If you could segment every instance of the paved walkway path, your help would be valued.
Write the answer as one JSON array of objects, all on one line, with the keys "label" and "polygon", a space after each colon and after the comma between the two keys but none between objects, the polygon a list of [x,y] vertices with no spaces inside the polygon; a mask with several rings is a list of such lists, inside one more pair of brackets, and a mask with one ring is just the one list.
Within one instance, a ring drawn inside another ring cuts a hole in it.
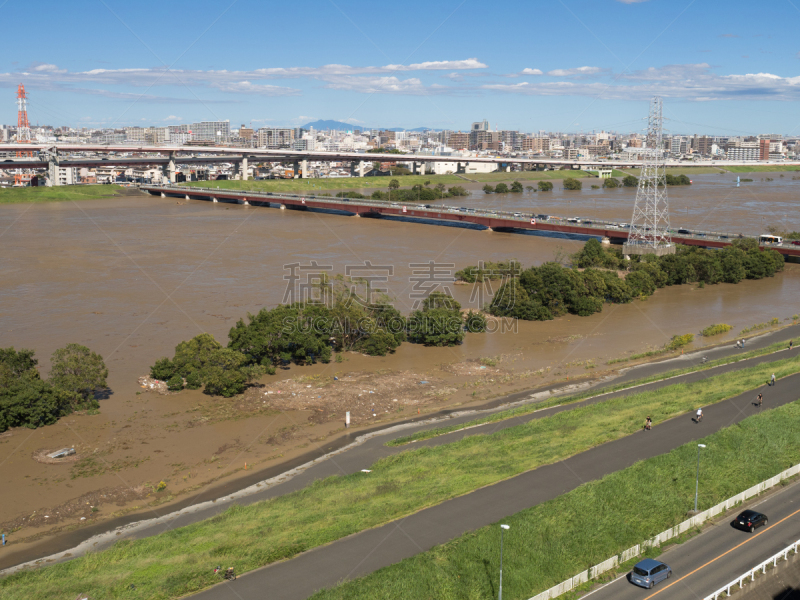
[{"label": "paved walkway path", "polygon": [[[271,565],[246,574],[231,584],[221,584],[194,596],[195,598],[243,600],[267,597],[271,600],[303,600],[322,588],[368,574],[526,509],[561,495],[587,482],[628,467],[638,461],[669,452],[681,445],[703,437],[757,413],[752,390],[738,396],[704,408],[704,422],[695,425],[692,414],[687,414],[657,425],[649,432],[640,432],[589,450],[557,463],[545,466],[419,512],[386,525],[356,534],[302,554],[288,561]],[[787,350],[779,353],[753,359],[636,388],[636,392],[680,382],[696,381],[718,374],[790,356]],[[800,373],[781,380],[766,393],[765,408],[772,408],[798,400]],[[602,400],[594,398],[580,403],[545,410],[522,418],[528,420]],[[450,442],[462,435],[473,435],[481,430],[472,429],[429,440],[430,444]],[[389,448],[372,448],[369,464]],[[493,428],[518,425],[520,418],[506,423],[492,424]],[[632,391],[620,391],[601,398],[626,395]]]},{"label": "paved walkway path", "polygon": [[[245,505],[275,497],[304,488],[313,481],[333,475],[349,474],[367,468],[379,459],[406,450],[408,446],[391,448],[384,446],[389,440],[431,428],[470,422],[480,415],[472,413],[447,419],[446,415],[452,411],[444,411],[439,416],[445,419],[433,424],[426,418],[403,429],[378,435],[341,453],[327,458],[322,456],[356,441],[364,432],[360,431],[331,441],[294,461],[256,472],[248,478],[206,490],[171,507],[159,516],[139,513],[45,539],[38,545],[23,552],[7,552],[0,556],[0,570],[47,558],[50,563],[65,561],[89,551],[99,551],[122,539],[139,539],[215,516],[235,503]],[[641,379],[700,364],[703,355],[711,361],[764,347],[779,341],[800,340],[800,324],[752,339],[744,351],[735,349],[732,344],[667,360],[631,368],[612,380],[596,383],[593,387],[603,387]],[[625,390],[563,406],[554,407],[515,419],[483,426],[495,431],[524,422],[632,392]],[[533,397],[550,389],[563,389],[564,383],[521,392],[493,401],[484,414],[502,410],[510,403],[534,402]],[[699,373],[689,374],[664,382],[655,382],[636,388],[635,392],[661,387],[682,381],[696,381],[714,374],[738,369],[742,365],[726,365]],[[280,475],[313,460],[318,462],[281,482],[250,494],[232,498],[230,494]],[[432,446],[450,442],[481,432],[479,428],[449,434],[414,444]],[[779,354],[748,360],[747,365],[779,359]]]}]

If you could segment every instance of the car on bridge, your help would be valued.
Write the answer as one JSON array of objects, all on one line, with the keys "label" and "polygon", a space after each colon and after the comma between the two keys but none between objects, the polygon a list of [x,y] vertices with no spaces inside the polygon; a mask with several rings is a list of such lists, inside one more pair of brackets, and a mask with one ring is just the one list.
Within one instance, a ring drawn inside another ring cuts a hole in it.
[{"label": "car on bridge", "polygon": [[731,524],[733,527],[749,531],[751,534],[756,528],[768,525],[768,518],[765,514],[751,510],[745,510],[737,516]]},{"label": "car on bridge", "polygon": [[535,215],[535,218],[538,220],[543,221],[547,221],[550,219],[550,215],[540,214],[539,215]]},{"label": "car on bridge", "polygon": [[653,588],[655,584],[671,577],[672,573],[672,569],[666,564],[656,560],[647,558],[637,563],[633,568],[628,579],[636,585],[646,588]]},{"label": "car on bridge", "polygon": [[691,235],[692,232],[690,230],[683,228],[679,228],[677,231],[677,233],[682,234],[686,234]]}]

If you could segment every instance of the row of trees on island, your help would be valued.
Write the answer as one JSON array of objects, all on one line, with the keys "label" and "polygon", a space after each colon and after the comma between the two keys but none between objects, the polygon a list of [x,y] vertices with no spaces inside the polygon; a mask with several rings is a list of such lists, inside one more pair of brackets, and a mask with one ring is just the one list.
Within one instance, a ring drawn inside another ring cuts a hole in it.
[{"label": "row of trees on island", "polygon": [[490,304],[485,307],[486,312],[499,317],[511,317],[526,320],[549,320],[567,313],[586,316],[602,311],[604,303],[626,303],[652,295],[657,289],[667,286],[695,283],[702,287],[708,284],[737,283],[745,279],[759,279],[772,276],[784,268],[784,258],[775,250],[760,250],[755,239],[740,239],[721,250],[711,250],[690,246],[678,246],[676,254],[660,256],[651,255],[635,256],[629,261],[623,257],[620,248],[605,247],[596,239],[589,240],[580,251],[571,257],[569,267],[557,262],[545,263],[538,267],[523,269],[514,260],[503,263],[487,263],[459,271],[456,276],[467,282],[501,279],[501,283]]},{"label": "row of trees on island", "polygon": [[224,347],[210,334],[204,333],[178,345],[172,358],[160,358],[151,368],[151,377],[167,383],[170,390],[205,388],[206,393],[228,397],[241,393],[249,383],[290,364],[305,365],[315,363],[341,359],[341,352],[353,351],[373,356],[385,356],[405,342],[434,346],[452,346],[461,344],[467,332],[481,333],[486,330],[486,317],[475,312],[462,313],[461,306],[450,296],[441,292],[433,292],[406,318],[382,296],[369,303],[361,301],[347,285],[348,278],[338,277],[321,285],[319,301],[287,304],[270,309],[265,308],[238,321],[228,334],[228,344]]}]

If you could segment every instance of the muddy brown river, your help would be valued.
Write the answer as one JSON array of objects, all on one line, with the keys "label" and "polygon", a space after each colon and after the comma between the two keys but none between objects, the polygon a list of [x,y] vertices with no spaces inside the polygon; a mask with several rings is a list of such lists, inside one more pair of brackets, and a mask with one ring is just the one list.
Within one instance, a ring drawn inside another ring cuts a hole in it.
[{"label": "muddy brown river", "polygon": [[[198,391],[174,396],[139,395],[138,379],[158,357],[171,355],[176,344],[202,332],[210,332],[223,343],[237,319],[287,300],[287,283],[300,299],[303,269],[314,261],[336,274],[369,262],[373,274],[389,275],[384,286],[404,314],[427,292],[447,286],[464,306],[477,308],[489,298],[471,298],[471,288],[452,284],[452,272],[481,260],[518,259],[524,265],[538,264],[579,250],[582,240],[316,213],[129,195],[105,200],[0,206],[0,347],[33,348],[46,376],[50,353],[70,342],[84,344],[103,356],[110,371],[111,398],[102,401],[99,416],[75,415],[50,428],[15,431],[0,440],[0,475],[6,483],[1,493],[4,520],[35,507],[53,505],[104,486],[131,486],[173,477],[169,483],[177,488],[182,466],[215,473],[204,461],[231,441],[257,436],[264,427],[286,426],[286,420],[267,423],[265,417],[178,430],[170,423],[205,399]],[[784,273],[765,280],[699,288],[689,285],[660,290],[650,299],[620,306],[605,306],[602,313],[584,318],[569,315],[551,322],[519,323],[516,331],[469,336],[458,348],[426,348],[404,344],[393,357],[373,358],[351,355],[344,364],[319,365],[277,374],[272,381],[303,373],[392,370],[424,374],[437,365],[503,354],[508,369],[585,370],[588,361],[598,366],[613,358],[663,345],[673,334],[696,333],[706,325],[725,322],[733,326],[729,340],[744,328],[777,317],[782,323],[800,311],[800,265],[788,264]],[[774,182],[758,182],[762,174],[753,174],[754,182],[734,188],[735,175],[696,175],[692,188],[669,188],[675,226],[760,234],[767,224],[800,231],[800,212],[796,210],[800,182],[773,174]],[[488,196],[476,192],[459,204],[624,220],[631,218],[633,190],[586,190],[582,192]],[[31,460],[32,452],[64,444],[99,449],[109,445],[108,458],[124,462],[95,476],[73,476],[66,466],[42,465]],[[277,451],[265,447],[259,456],[265,461]],[[301,280],[292,281],[292,263]]]}]

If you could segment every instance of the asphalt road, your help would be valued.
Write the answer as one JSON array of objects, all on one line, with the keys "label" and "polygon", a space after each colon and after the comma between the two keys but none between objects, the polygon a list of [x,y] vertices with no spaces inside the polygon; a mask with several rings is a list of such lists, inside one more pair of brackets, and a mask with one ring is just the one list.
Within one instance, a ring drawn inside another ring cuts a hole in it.
[{"label": "asphalt road", "polygon": [[[474,413],[432,424],[422,423],[391,433],[381,434],[340,454],[321,460],[290,479],[247,496],[233,499],[226,494],[277,475],[301,464],[318,458],[338,447],[333,443],[324,445],[290,465],[281,465],[266,472],[255,472],[248,480],[236,482],[236,488],[211,488],[185,501],[185,505],[173,508],[161,516],[151,514],[127,516],[119,522],[103,523],[42,540],[41,544],[22,553],[6,552],[0,558],[0,569],[5,569],[31,561],[48,557],[49,562],[60,562],[84,554],[87,550],[99,551],[122,539],[139,539],[215,516],[235,504],[246,505],[302,489],[314,481],[333,475],[350,474],[368,468],[377,460],[408,449],[408,446],[390,448],[384,445],[389,440],[431,428],[465,423],[476,418]],[[788,354],[780,352],[700,372],[588,399],[581,402],[542,410],[519,418],[454,433],[415,443],[413,447],[438,445],[455,441],[469,435],[494,432],[531,420],[616,397],[682,382],[697,381],[716,374],[733,371],[742,367],[777,360]],[[655,363],[651,363],[628,369],[612,380],[597,384],[603,387],[636,380],[687,367],[700,365],[702,356],[707,356],[709,361],[731,356],[789,339],[800,340],[800,324],[751,339],[744,351],[735,349],[732,344]],[[517,393],[496,401],[496,406],[482,414],[501,410],[511,402],[524,402],[541,389]],[[359,431],[343,438],[348,444],[364,432]]]},{"label": "asphalt road", "polygon": [[769,516],[769,524],[751,533],[735,529],[731,525],[732,517],[720,520],[697,536],[682,544],[672,546],[658,558],[673,569],[672,577],[649,590],[631,584],[625,576],[583,597],[593,600],[646,600],[650,598],[669,600],[701,599],[716,591],[800,538],[800,485],[795,483],[763,499],[758,499],[745,505]]},{"label": "asphalt road", "polygon": [[[267,590],[270,600],[303,600],[319,589],[368,574],[484,526],[492,524],[505,517],[563,494],[586,482],[625,468],[640,460],[666,453],[681,445],[701,438],[750,416],[760,410],[753,403],[755,392],[749,391],[738,396],[704,408],[704,420],[698,424],[693,423],[693,414],[686,414],[655,426],[650,432],[640,432],[591,449],[555,464],[545,466],[419,512],[397,521],[341,539],[326,546],[306,552],[288,561],[267,566],[242,576],[235,582],[216,586],[194,596],[198,598],[241,600],[264,597]],[[764,410],[798,400],[800,373],[781,380],[766,392]],[[711,374],[706,371],[640,387],[636,391],[680,381],[693,381],[706,378]],[[763,361],[764,356],[741,363],[719,367],[713,372],[726,372]],[[537,418],[561,410],[569,410],[572,406],[543,410],[528,418]],[[431,441],[437,443],[451,440],[455,433]],[[477,428],[462,433],[472,435],[481,431]],[[503,426],[513,426],[520,421],[515,419]],[[766,360],[775,360],[785,354],[781,353]]]}]

